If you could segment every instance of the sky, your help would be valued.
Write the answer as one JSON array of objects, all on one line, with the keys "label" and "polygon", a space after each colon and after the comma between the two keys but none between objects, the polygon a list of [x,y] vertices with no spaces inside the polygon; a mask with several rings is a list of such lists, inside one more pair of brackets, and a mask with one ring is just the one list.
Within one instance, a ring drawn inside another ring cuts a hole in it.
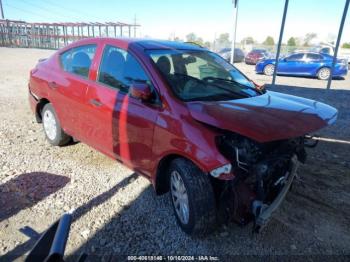
[{"label": "sky", "polygon": [[[150,37],[164,39],[168,39],[175,36],[184,39],[186,35],[192,32],[206,41],[210,41],[222,33],[232,33],[234,12],[232,0],[93,0],[2,0],[4,9],[5,18],[35,22],[107,22],[116,21],[133,23],[135,18],[141,26],[137,33],[138,37]],[[345,3],[345,0],[290,0],[283,42],[287,42],[290,37],[302,37],[311,32],[317,33],[318,37],[313,41],[328,41],[336,38]],[[270,34],[276,41],[278,38],[283,9],[285,0],[239,0],[237,35],[238,42],[245,37],[251,36],[260,43],[264,40]],[[347,17],[344,28],[342,42],[350,42],[350,17]]]}]

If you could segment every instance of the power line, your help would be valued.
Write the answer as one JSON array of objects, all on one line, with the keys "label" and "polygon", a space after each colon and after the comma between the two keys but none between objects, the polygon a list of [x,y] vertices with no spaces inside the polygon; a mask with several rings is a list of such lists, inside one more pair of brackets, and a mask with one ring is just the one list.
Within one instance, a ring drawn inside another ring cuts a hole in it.
[{"label": "power line", "polygon": [[[45,15],[36,13],[31,11],[22,9],[8,4],[6,2],[4,5],[13,9],[15,9],[24,13],[28,13],[33,15],[42,17],[43,15],[45,18]],[[47,16],[46,18],[48,18]]]},{"label": "power line", "polygon": [[23,3],[36,7],[38,9],[40,9],[46,12],[48,12],[61,19],[63,17],[71,19],[74,17],[67,15],[69,16],[65,15],[64,15],[58,12],[53,11],[47,8],[45,8],[36,4],[34,4],[31,2],[27,2],[27,0],[22,0]]},{"label": "power line", "polygon": [[[46,4],[48,4],[52,6],[56,7],[74,14],[75,16],[78,12],[78,14],[83,15],[90,17],[94,19],[96,19],[96,21],[100,21],[102,20],[101,17],[99,17],[95,15],[92,13],[80,10],[73,9],[66,6],[61,5],[56,3],[57,2],[53,2],[50,0],[41,0]],[[76,19],[76,15],[74,18]]]},{"label": "power line", "polygon": [[[98,17],[92,14],[90,14],[86,12],[82,12],[82,10],[77,10],[70,8],[65,7],[67,6],[63,6],[53,2],[46,0],[44,0],[45,4],[49,4],[49,5],[57,7],[63,10],[68,11],[75,14],[76,15],[78,13],[84,15],[89,16],[98,20],[100,20],[100,17]],[[76,20],[76,17],[75,18]]]}]

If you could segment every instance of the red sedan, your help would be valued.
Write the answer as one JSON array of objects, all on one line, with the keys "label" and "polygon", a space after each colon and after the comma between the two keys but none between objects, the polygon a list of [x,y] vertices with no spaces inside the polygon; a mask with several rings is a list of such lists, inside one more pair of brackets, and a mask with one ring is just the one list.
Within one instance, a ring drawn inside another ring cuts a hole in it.
[{"label": "red sedan", "polygon": [[248,53],[245,58],[245,63],[247,64],[254,65],[258,63],[260,61],[264,59],[269,57],[269,56],[268,52],[264,49],[254,49]]},{"label": "red sedan", "polygon": [[299,162],[305,162],[306,134],[331,124],[336,120],[338,110],[320,102],[265,90],[257,86],[232,65],[215,53],[194,45],[165,41],[97,38],[78,41],[54,53],[50,58],[40,61],[30,73],[29,90],[30,105],[38,122],[42,122],[47,140],[53,145],[62,146],[74,139],[85,143],[128,166],[151,181],[157,194],[169,192],[178,224],[188,234],[206,234],[216,226],[217,219],[232,219],[242,224],[255,220],[256,228],[265,225],[286,194],[292,182]]}]

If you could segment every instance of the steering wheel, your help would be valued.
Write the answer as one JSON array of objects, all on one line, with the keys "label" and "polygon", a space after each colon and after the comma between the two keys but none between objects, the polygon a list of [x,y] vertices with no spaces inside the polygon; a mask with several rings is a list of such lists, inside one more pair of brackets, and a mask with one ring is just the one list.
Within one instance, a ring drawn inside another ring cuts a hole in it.
[{"label": "steering wheel", "polygon": [[[211,81],[211,82],[215,82],[215,81],[220,79],[215,77],[209,76],[207,77],[205,77],[201,80],[207,83]],[[228,78],[227,81],[230,81]],[[223,80],[222,78],[221,80]]]},{"label": "steering wheel", "polygon": [[210,76],[206,77],[205,76],[202,80],[202,81],[207,82],[211,81],[210,80],[214,81],[216,79],[214,77]]},{"label": "steering wheel", "polygon": [[190,80],[194,80],[201,83],[204,81],[202,80],[197,78],[186,74],[176,73],[174,73],[174,75],[179,76],[183,78],[186,78]]}]

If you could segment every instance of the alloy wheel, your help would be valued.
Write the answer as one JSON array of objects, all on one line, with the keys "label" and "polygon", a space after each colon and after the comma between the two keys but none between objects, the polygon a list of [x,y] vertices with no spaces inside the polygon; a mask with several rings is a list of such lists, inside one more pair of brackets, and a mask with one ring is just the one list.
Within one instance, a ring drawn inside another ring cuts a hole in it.
[{"label": "alloy wheel", "polygon": [[50,140],[54,140],[56,138],[57,132],[57,127],[56,120],[54,115],[50,110],[46,110],[44,113],[43,120],[43,124],[45,132],[47,136]]},{"label": "alloy wheel", "polygon": [[183,180],[180,175],[177,171],[173,171],[171,174],[171,188],[172,200],[178,217],[183,224],[188,224],[189,220],[189,204],[188,195]]},{"label": "alloy wheel", "polygon": [[322,68],[321,70],[320,68],[319,74],[319,78],[323,80],[325,80],[329,78],[330,76],[330,70],[327,68]]},{"label": "alloy wheel", "polygon": [[275,67],[273,66],[275,65],[270,65],[272,64],[265,66],[264,70],[264,74],[269,76],[273,75]]}]

